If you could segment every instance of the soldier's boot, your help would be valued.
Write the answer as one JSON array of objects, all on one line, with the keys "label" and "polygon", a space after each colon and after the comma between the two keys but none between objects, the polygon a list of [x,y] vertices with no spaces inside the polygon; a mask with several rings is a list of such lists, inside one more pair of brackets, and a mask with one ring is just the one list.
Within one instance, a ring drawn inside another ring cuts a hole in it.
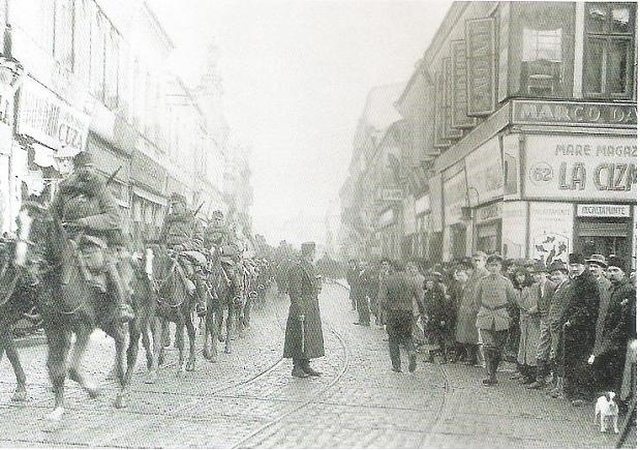
[{"label": "soldier's boot", "polygon": [[487,378],[482,381],[483,385],[487,386],[491,386],[497,384],[497,379],[496,375],[497,369],[499,362],[496,351],[492,349],[485,349],[484,352],[485,356],[486,370],[487,374]]},{"label": "soldier's boot", "polygon": [[122,280],[115,264],[109,263],[106,267],[107,274],[114,291],[112,295],[115,301],[117,309],[117,319],[121,322],[128,322],[135,319],[135,314],[128,302],[129,298],[124,287]]},{"label": "soldier's boot", "polygon": [[322,373],[311,368],[309,359],[303,359],[302,362],[302,367],[304,372],[309,375],[315,377],[321,376],[323,374]]},{"label": "soldier's boot", "polygon": [[199,317],[204,317],[206,314],[206,305],[207,291],[203,280],[196,274],[195,278],[195,282],[197,291],[197,297],[196,312]]},{"label": "soldier's boot", "polygon": [[298,378],[306,378],[310,376],[307,372],[304,371],[303,365],[303,361],[299,359],[295,358],[293,360],[293,369],[291,375]]},{"label": "soldier's boot", "polygon": [[547,361],[540,359],[537,360],[536,376],[536,380],[532,383],[526,386],[528,390],[531,389],[538,390],[544,388],[546,385],[545,379],[547,374]]}]

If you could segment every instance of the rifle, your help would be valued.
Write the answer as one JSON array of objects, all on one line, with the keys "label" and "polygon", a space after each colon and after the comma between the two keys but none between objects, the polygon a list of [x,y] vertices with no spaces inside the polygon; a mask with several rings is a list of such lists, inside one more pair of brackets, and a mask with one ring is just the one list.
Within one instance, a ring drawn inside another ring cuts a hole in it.
[{"label": "rifle", "polygon": [[193,217],[196,217],[198,213],[201,209],[204,204],[204,200],[198,207],[193,214]]}]

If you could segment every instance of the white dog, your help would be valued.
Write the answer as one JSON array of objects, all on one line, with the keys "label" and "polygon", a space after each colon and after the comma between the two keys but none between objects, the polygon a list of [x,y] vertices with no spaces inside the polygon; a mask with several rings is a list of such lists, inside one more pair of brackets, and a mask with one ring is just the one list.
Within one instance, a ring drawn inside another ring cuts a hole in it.
[{"label": "white dog", "polygon": [[598,414],[600,417],[600,431],[604,434],[607,430],[606,419],[610,420],[613,424],[614,433],[619,435],[618,422],[619,408],[613,397],[617,395],[613,392],[608,392],[597,399],[595,406],[595,412],[594,423],[597,423]]}]

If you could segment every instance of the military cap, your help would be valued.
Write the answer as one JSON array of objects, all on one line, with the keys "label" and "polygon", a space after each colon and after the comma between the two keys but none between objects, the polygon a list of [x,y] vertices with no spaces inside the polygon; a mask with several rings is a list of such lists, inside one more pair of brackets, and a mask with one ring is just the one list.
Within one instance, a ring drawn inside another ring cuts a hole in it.
[{"label": "military cap", "polygon": [[550,265],[548,269],[549,273],[551,273],[555,271],[563,271],[568,273],[568,269],[566,265],[562,260],[558,259],[555,259]]},{"label": "military cap", "polygon": [[616,267],[620,269],[624,272],[626,272],[626,265],[625,261],[621,258],[617,256],[614,255],[609,257],[608,266],[611,267]]},{"label": "military cap", "polygon": [[305,242],[301,244],[301,250],[302,254],[309,254],[314,251],[316,246],[315,242],[309,241],[310,242]]},{"label": "military cap", "polygon": [[580,253],[573,253],[569,254],[569,264],[580,264],[584,265],[585,261],[584,256]]},{"label": "military cap", "polygon": [[600,254],[592,254],[589,259],[585,259],[587,263],[594,263],[599,265],[604,268],[608,267],[607,266],[607,261],[604,255]]},{"label": "military cap", "polygon": [[86,151],[82,151],[73,156],[72,161],[75,168],[85,167],[94,165],[93,157]]},{"label": "military cap", "polygon": [[170,197],[170,203],[172,204],[177,203],[181,203],[185,205],[187,204],[185,196],[181,194],[174,192],[173,192]]},{"label": "military cap", "polygon": [[488,265],[489,264],[496,262],[501,264],[503,260],[503,258],[498,254],[493,254],[489,256],[488,256],[486,261]]},{"label": "military cap", "polygon": [[542,261],[538,260],[535,260],[533,265],[530,268],[530,272],[533,273],[546,273],[547,269],[545,265]]}]

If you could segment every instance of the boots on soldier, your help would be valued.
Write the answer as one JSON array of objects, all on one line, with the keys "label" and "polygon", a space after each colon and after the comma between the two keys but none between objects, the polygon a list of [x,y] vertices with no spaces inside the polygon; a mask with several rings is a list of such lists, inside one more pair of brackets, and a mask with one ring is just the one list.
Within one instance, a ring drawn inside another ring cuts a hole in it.
[{"label": "boots on soldier", "polygon": [[310,376],[317,377],[318,377],[322,375],[322,373],[311,368],[309,359],[305,359],[303,360],[302,361],[302,368],[304,372]]},{"label": "boots on soldier", "polygon": [[547,372],[547,364],[545,360],[539,359],[537,360],[536,377],[534,382],[526,386],[528,390],[531,389],[538,390],[544,388],[546,384],[545,379]]},{"label": "boots on soldier", "polygon": [[309,374],[304,371],[303,364],[302,360],[296,359],[293,360],[293,365],[292,376],[299,378],[306,378],[310,376]]},{"label": "boots on soldier", "polygon": [[483,385],[490,386],[496,384],[495,373],[493,369],[494,359],[494,351],[491,349],[484,349],[485,364],[486,368],[487,378],[482,381]]},{"label": "boots on soldier", "polygon": [[135,319],[135,314],[128,302],[128,297],[126,294],[119,272],[114,264],[107,264],[106,269],[107,269],[107,273],[114,291],[113,295],[117,308],[116,312],[118,321],[123,322],[128,322]]}]

